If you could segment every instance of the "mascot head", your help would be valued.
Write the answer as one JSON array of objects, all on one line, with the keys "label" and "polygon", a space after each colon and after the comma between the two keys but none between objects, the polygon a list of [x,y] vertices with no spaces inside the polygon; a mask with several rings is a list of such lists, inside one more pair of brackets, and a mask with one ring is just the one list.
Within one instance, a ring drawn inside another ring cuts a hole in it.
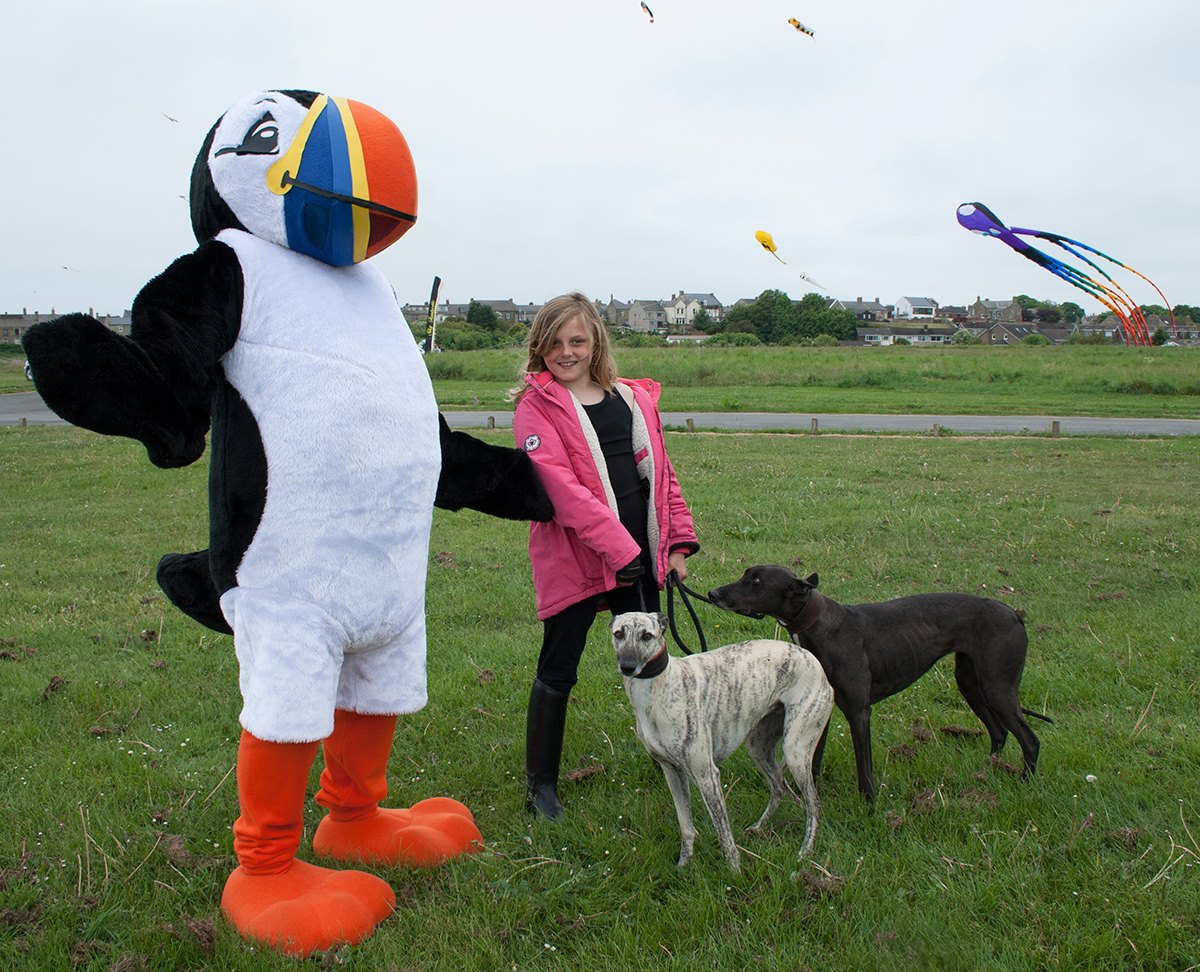
[{"label": "mascot head", "polygon": [[209,132],[193,167],[190,200],[193,230],[200,243],[226,228],[237,228],[335,266],[351,265],[377,254],[403,235],[416,220],[417,191],[415,170],[407,143],[398,128],[386,116],[361,103],[308,91],[284,90],[258,92],[243,98],[226,111]]}]

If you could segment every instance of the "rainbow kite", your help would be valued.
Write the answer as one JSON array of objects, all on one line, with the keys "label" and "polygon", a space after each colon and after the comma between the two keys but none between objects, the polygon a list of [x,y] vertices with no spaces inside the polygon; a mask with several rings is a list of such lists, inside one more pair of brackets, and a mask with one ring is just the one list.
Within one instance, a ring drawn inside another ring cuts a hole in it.
[{"label": "rainbow kite", "polygon": [[[1007,227],[981,202],[962,203],[956,211],[959,224],[974,233],[998,239],[1023,256],[1098,300],[1120,319],[1126,344],[1142,346],[1151,345],[1151,336],[1142,310],[1129,294],[1099,265],[1079,251],[1085,250],[1133,273],[1150,284],[1158,294],[1168,312],[1173,333],[1178,334],[1171,306],[1159,288],[1147,277],[1133,268],[1093,247],[1057,233],[1017,227]],[[1092,268],[1105,280],[1103,284],[1081,270],[1030,245],[1021,236],[1035,237],[1053,243]]]}]

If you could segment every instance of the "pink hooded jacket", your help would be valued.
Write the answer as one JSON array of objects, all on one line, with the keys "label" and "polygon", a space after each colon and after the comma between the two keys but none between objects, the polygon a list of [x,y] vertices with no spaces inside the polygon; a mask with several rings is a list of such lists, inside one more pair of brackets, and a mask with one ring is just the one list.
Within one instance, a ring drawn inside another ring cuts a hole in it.
[{"label": "pink hooded jacket", "polygon": [[[620,523],[605,461],[596,434],[579,401],[547,371],[524,376],[529,387],[516,404],[513,426],[515,443],[528,453],[556,510],[552,522],[531,522],[529,546],[538,618],[545,619],[590,596],[616,588],[616,572],[640,556],[639,546]],[[650,379],[618,379],[616,389],[630,406],[633,417],[633,448],[639,474],[653,485],[648,499],[648,534],[660,590],[664,583],[671,551],[683,548],[689,555],[699,549],[692,518],[666,452],[657,405],[661,386]]]}]

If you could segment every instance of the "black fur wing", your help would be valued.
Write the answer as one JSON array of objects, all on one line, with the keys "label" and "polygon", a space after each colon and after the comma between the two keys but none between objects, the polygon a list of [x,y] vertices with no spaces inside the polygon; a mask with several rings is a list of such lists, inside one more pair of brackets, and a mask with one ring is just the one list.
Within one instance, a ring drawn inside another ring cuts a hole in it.
[{"label": "black fur wing", "polygon": [[188,465],[202,456],[209,424],[213,390],[221,377],[219,360],[236,338],[243,292],[241,269],[233,252],[226,245],[211,241],[177,260],[145,286],[134,301],[130,336],[120,336],[86,314],[71,314],[30,328],[22,339],[37,390],[48,406],[68,422],[102,434],[130,437],[143,443],[154,465],[169,467]]},{"label": "black fur wing", "polygon": [[469,508],[501,518],[547,522],[553,518],[553,506],[528,456],[521,450],[490,445],[464,433],[451,431],[443,415],[439,415],[442,464],[435,505],[448,511]]}]

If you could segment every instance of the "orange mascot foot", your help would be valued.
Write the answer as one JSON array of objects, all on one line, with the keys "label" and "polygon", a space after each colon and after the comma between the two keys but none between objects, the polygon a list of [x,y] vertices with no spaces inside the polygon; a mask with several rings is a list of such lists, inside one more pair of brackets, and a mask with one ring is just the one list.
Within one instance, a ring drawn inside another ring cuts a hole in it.
[{"label": "orange mascot foot", "polygon": [[226,881],[221,903],[223,913],[241,935],[289,955],[302,957],[340,943],[355,943],[369,936],[395,906],[395,896],[386,881],[359,871],[336,871],[295,860],[303,829],[303,812],[309,772],[317,751],[318,743],[269,743],[243,731],[239,746],[237,768],[240,815],[234,826],[234,848],[240,865]]},{"label": "orange mascot foot", "polygon": [[335,712],[333,733],[324,741],[325,767],[316,801],[331,811],[316,830],[313,845],[316,854],[342,861],[357,861],[389,865],[432,866],[461,855],[479,850],[484,845],[469,808],[450,798],[429,798],[407,809],[384,809],[377,806],[387,793],[386,771],[396,725],[396,716],[361,714],[339,709]]},{"label": "orange mascot foot", "polygon": [[260,941],[273,949],[295,957],[304,957],[342,943],[354,944],[370,936],[378,924],[391,914],[395,905],[395,896],[390,886],[378,877],[358,871],[336,871],[294,860],[288,870],[280,874],[254,875],[239,866],[226,882],[221,902],[222,912],[243,937]]},{"label": "orange mascot foot", "polygon": [[417,867],[435,866],[449,859],[480,850],[484,845],[469,808],[453,799],[436,797],[421,801],[407,809],[376,808],[370,816],[351,820],[340,820],[332,813],[321,821],[314,836],[313,849],[319,855],[342,861],[356,861],[379,864],[398,864]]}]

